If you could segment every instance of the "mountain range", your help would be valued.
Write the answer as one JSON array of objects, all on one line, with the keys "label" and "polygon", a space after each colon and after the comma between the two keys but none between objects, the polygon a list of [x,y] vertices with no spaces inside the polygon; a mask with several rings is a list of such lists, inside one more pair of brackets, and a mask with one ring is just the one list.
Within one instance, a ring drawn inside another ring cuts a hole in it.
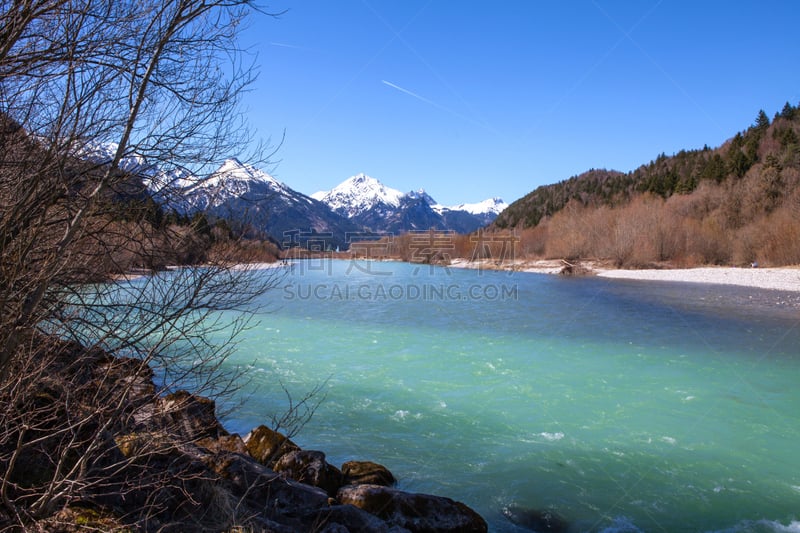
[{"label": "mountain range", "polygon": [[454,206],[445,206],[438,203],[422,189],[405,193],[386,186],[376,179],[362,173],[347,179],[329,191],[322,191],[312,194],[312,197],[326,204],[336,213],[354,222],[360,226],[377,232],[400,233],[427,229],[451,230],[457,233],[469,233],[492,222],[507,205],[499,198],[492,198],[479,203]]},{"label": "mountain range", "polygon": [[[227,160],[207,178],[199,179],[184,171],[165,172],[155,165],[149,165],[139,156],[127,156],[120,164],[121,169],[141,177],[151,196],[164,207],[189,216],[201,212],[215,218],[224,218],[236,229],[250,236],[267,237],[284,246],[302,245],[315,247],[346,248],[351,237],[357,234],[399,234],[411,231],[434,229],[459,233],[470,233],[491,223],[508,206],[499,197],[476,203],[465,203],[454,206],[441,205],[422,189],[405,193],[387,186],[378,180],[363,173],[350,177],[329,191],[320,191],[308,196],[293,189],[262,170],[233,158]],[[117,146],[104,144],[92,144],[82,149],[78,156],[101,164],[112,160]]]},{"label": "mountain range", "polygon": [[[155,165],[148,165],[141,157],[130,156],[121,161],[120,168],[140,177],[153,199],[166,208],[188,216],[203,212],[212,218],[225,219],[234,228],[249,236],[271,239],[285,247],[297,245],[316,247],[346,249],[352,237],[363,238],[363,234],[399,234],[417,230],[435,229],[467,234],[491,223],[506,206],[500,198],[492,198],[479,203],[448,206],[440,205],[422,189],[405,193],[387,186],[366,174],[359,174],[344,181],[329,191],[321,191],[308,196],[293,189],[262,170],[233,158],[228,159],[206,179],[199,179],[184,171],[165,172]],[[116,146],[100,144],[83,148],[78,156],[101,164],[111,161],[116,150]]]}]

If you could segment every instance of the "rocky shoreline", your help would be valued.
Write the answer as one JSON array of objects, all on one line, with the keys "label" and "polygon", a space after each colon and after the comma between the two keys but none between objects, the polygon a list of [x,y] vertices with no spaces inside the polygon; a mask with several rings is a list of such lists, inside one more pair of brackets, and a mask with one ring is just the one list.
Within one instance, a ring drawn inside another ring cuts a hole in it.
[{"label": "rocky shoreline", "polygon": [[[88,448],[103,450],[92,464],[97,476],[78,497],[64,501],[59,511],[34,523],[34,528],[49,531],[76,531],[94,528],[105,531],[266,531],[280,533],[310,531],[335,533],[351,531],[400,532],[487,532],[487,522],[468,506],[445,497],[405,492],[394,487],[396,477],[386,468],[370,461],[351,461],[337,467],[328,463],[323,451],[303,450],[288,438],[262,425],[243,437],[227,432],[215,415],[215,402],[182,390],[163,396],[157,393],[152,370],[139,360],[113,357],[99,350],[86,351],[76,346],[65,354],[64,367],[54,367],[54,376],[68,367],[72,373],[78,364],[82,382],[78,389],[110,391],[123,399],[126,418],[111,431],[97,432]],[[41,461],[34,455],[22,457],[21,470],[29,475]],[[80,394],[74,394],[67,409],[80,412]],[[54,394],[49,400],[61,401]]]}]

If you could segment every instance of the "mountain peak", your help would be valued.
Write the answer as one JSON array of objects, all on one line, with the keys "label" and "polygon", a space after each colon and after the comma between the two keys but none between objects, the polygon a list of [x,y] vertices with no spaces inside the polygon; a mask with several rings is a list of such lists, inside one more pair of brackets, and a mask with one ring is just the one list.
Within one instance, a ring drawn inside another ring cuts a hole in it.
[{"label": "mountain peak", "polygon": [[428,194],[426,192],[423,188],[414,191],[413,190],[406,194],[406,197],[416,200],[418,199],[426,201],[431,206],[437,205],[437,202]]},{"label": "mountain peak", "polygon": [[400,191],[387,187],[378,180],[364,173],[359,173],[349,178],[327,192],[315,192],[312,197],[327,204],[335,211],[348,217],[353,217],[382,204],[394,207],[398,206],[403,195]]},{"label": "mountain peak", "polygon": [[227,159],[214,174],[211,179],[216,179],[220,181],[228,181],[259,182],[277,185],[282,185],[277,180],[267,173],[251,165],[243,163],[235,157],[232,157]]},{"label": "mountain peak", "polygon": [[465,203],[449,207],[450,210],[459,211],[465,211],[475,215],[488,214],[492,214],[497,215],[509,206],[498,196],[475,203]]},{"label": "mountain peak", "polygon": [[[450,207],[438,204],[423,188],[403,193],[398,190],[387,187],[378,180],[364,173],[359,173],[344,181],[331,190],[314,193],[311,197],[326,204],[337,213],[354,220],[365,227],[389,229],[389,231],[405,231],[419,227],[452,227],[464,232],[469,232],[492,221],[507,206],[501,199],[496,197],[472,204],[462,204]],[[413,210],[413,215],[407,214]]]},{"label": "mountain peak", "polygon": [[264,171],[243,162],[234,157],[226,159],[216,171],[206,178],[194,178],[190,176],[178,176],[174,183],[182,187],[186,197],[184,210],[188,211],[208,209],[217,207],[233,198],[240,197],[256,189],[260,191],[266,189],[282,195],[291,195],[293,191]]}]

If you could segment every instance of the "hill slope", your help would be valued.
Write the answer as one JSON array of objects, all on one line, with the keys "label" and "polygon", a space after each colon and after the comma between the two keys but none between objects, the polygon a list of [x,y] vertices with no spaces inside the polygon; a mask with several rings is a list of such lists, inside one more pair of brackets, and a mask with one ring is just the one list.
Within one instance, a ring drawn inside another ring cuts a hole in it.
[{"label": "hill slope", "polygon": [[513,203],[497,217],[492,226],[495,230],[517,229],[523,233],[522,251],[540,256],[613,259],[618,265],[644,266],[660,262],[679,264],[734,263],[794,264],[800,262],[800,122],[800,110],[788,103],[771,119],[761,110],[752,125],[716,149],[683,150],[671,156],[664,154],[628,173],[594,169],[555,184],[540,187]]},{"label": "hill slope", "polygon": [[[771,123],[763,111],[759,112],[755,124],[735,136],[718,149],[683,150],[672,156],[660,155],[654,160],[628,173],[609,170],[591,170],[555,184],[540,187],[510,205],[496,218],[495,227],[534,227],[545,217],[551,216],[563,209],[570,200],[579,201],[583,206],[616,205],[627,202],[638,193],[649,193],[665,198],[678,194],[689,194],[705,182],[721,183],[742,179],[755,165],[770,166],[781,170],[800,169],[800,111],[787,103]],[[777,183],[775,194],[783,195],[788,190]]]}]

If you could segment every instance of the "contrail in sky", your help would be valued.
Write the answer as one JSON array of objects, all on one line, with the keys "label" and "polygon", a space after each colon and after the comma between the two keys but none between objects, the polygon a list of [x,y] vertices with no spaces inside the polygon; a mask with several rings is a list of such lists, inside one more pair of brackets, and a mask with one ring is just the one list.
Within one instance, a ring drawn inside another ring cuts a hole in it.
[{"label": "contrail in sky", "polygon": [[440,110],[450,114],[468,122],[484,127],[488,127],[487,126],[469,117],[465,116],[437,103],[411,91],[385,80],[381,80],[382,83],[401,92],[428,104]]},{"label": "contrail in sky", "polygon": [[295,49],[306,50],[307,48],[300,46],[285,43],[275,42],[268,43],[272,46]]},{"label": "contrail in sky", "polygon": [[411,91],[385,80],[381,80],[383,84],[384,84],[402,92],[429,104],[441,109],[451,112],[453,112],[439,105],[434,102],[419,95]]}]

